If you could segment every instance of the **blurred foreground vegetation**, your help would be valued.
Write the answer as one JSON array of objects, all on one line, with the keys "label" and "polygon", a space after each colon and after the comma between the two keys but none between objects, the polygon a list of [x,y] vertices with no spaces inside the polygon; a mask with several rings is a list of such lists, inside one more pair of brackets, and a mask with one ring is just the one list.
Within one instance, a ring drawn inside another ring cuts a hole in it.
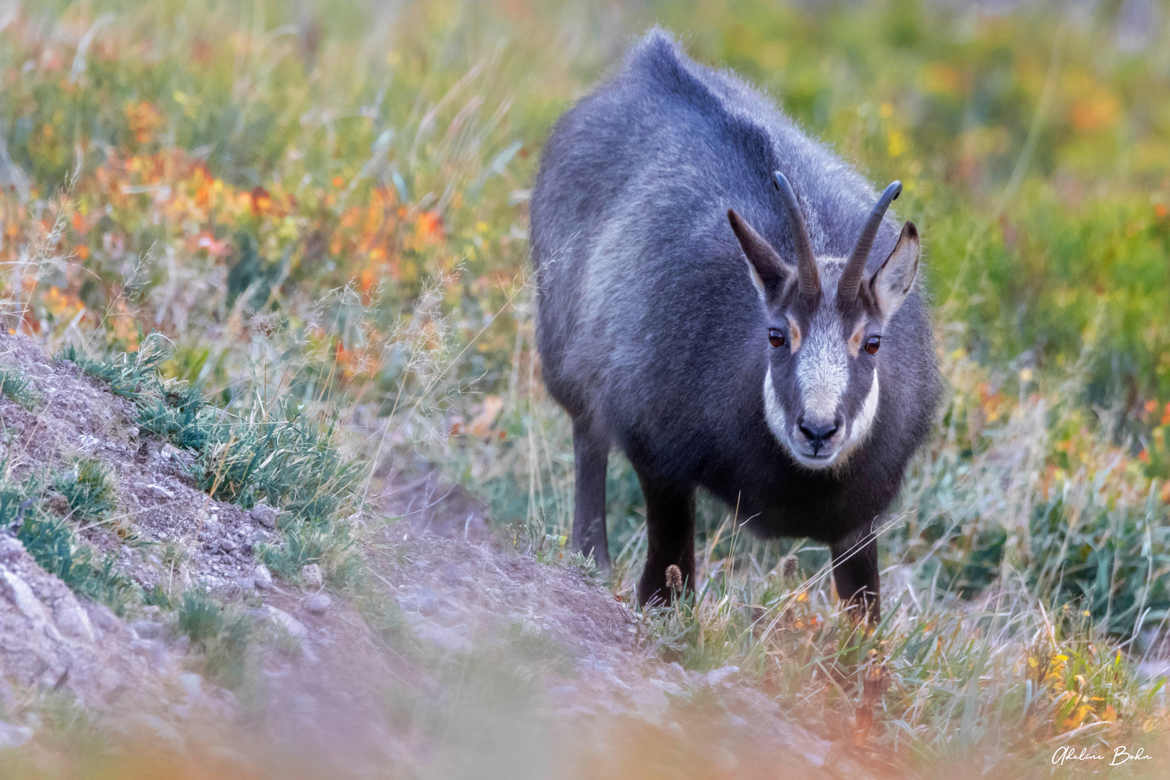
[{"label": "blurred foreground vegetation", "polygon": [[[494,520],[540,556],[561,558],[571,509],[569,427],[538,384],[527,274],[527,199],[540,148],[552,121],[616,61],[638,33],[655,21],[679,33],[697,59],[734,67],[766,89],[813,134],[826,140],[876,182],[903,179],[899,213],[921,225],[949,398],[935,438],[914,468],[882,558],[938,606],[1010,593],[1013,610],[1065,610],[1086,619],[1049,622],[1050,643],[1021,656],[1030,695],[1047,685],[1054,703],[1044,734],[1120,719],[1148,731],[1153,698],[1117,694],[1104,637],[1121,642],[1135,663],[1155,650],[1158,627],[1170,619],[1170,75],[1167,18],[1133,21],[1121,3],[1079,8],[1030,2],[999,14],[942,2],[816,3],[783,8],[761,0],[578,4],[430,2],[384,8],[378,3],[54,2],[20,5],[0,17],[0,278],[3,327],[94,354],[137,350],[155,330],[171,341],[162,376],[189,382],[228,410],[275,403],[331,421],[347,409],[373,437],[353,446],[369,458],[422,453],[490,504]],[[709,576],[720,594],[712,624],[697,605],[665,643],[696,664],[732,660],[753,635],[744,616],[798,592],[779,588],[784,555],[808,572],[823,564],[825,551],[796,544],[764,545],[729,535],[725,507],[703,505]],[[610,483],[611,542],[619,562],[614,591],[625,597],[644,541],[638,483],[616,457]],[[907,734],[960,716],[953,702],[927,717],[922,702],[906,704]],[[901,636],[906,669],[921,669],[926,650]],[[742,560],[758,586],[727,584]],[[19,394],[20,377],[4,374],[3,392]]]}]

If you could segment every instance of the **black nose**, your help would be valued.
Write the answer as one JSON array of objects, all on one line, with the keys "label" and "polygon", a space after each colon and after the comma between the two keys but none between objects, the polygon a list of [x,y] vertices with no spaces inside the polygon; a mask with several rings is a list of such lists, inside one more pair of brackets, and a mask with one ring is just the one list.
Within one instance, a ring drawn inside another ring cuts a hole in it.
[{"label": "black nose", "polygon": [[823,423],[802,419],[798,421],[798,428],[801,433],[809,442],[815,452],[839,430],[841,420],[839,418],[827,423]]}]

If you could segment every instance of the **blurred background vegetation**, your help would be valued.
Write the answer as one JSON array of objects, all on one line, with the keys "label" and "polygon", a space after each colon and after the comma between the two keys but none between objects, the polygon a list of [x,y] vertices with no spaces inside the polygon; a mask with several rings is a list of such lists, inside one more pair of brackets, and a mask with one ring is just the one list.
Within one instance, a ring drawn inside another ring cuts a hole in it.
[{"label": "blurred background vegetation", "polygon": [[[899,213],[921,225],[948,398],[936,435],[913,469],[881,559],[944,599],[971,598],[1012,581],[1047,605],[1076,604],[1100,631],[1137,639],[1170,615],[1170,170],[1170,55],[1166,9],[1142,2],[979,4],[890,0],[869,4],[814,2],[783,5],[757,0],[549,4],[534,2],[321,3],[44,0],[0,14],[0,279],[3,327],[94,351],[135,350],[156,330],[174,342],[163,375],[196,383],[228,408],[262,397],[345,413],[375,436],[374,460],[424,456],[489,504],[495,521],[540,555],[562,556],[570,517],[571,453],[567,423],[540,387],[527,280],[527,202],[543,139],[557,116],[608,71],[643,30],[656,22],[678,33],[697,59],[734,68],[766,90],[814,136],[824,139],[875,182],[904,181]],[[614,457],[610,477],[610,517],[620,596],[643,544],[641,498],[628,467]],[[746,550],[764,572],[789,551],[815,569],[824,550],[756,543]],[[708,561],[729,549],[720,529],[726,508],[703,505]]]}]

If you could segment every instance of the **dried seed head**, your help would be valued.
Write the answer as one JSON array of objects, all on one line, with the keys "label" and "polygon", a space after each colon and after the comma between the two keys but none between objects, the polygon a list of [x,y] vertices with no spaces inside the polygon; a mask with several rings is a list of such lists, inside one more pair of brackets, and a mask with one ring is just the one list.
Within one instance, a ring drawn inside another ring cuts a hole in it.
[{"label": "dried seed head", "polygon": [[665,579],[667,587],[672,591],[681,591],[683,586],[683,579],[681,570],[676,564],[669,564],[665,570]]},{"label": "dried seed head", "polygon": [[785,578],[792,578],[796,576],[798,572],[798,561],[796,557],[797,556],[789,555],[782,560],[781,568],[782,576]]}]

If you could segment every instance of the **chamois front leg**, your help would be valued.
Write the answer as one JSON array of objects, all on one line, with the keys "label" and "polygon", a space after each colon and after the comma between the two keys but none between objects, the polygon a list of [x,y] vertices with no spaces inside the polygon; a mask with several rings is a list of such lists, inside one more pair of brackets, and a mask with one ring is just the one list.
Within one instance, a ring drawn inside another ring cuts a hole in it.
[{"label": "chamois front leg", "polygon": [[[690,589],[694,587],[695,566],[694,557],[694,492],[692,488],[662,483],[648,479],[639,474],[647,510],[647,561],[638,585],[638,601],[641,606],[652,603],[661,605],[671,603],[675,592],[683,588]],[[674,565],[679,569],[668,577],[667,569]]]},{"label": "chamois front leg", "polygon": [[573,430],[575,473],[575,500],[572,533],[572,545],[575,550],[587,556],[592,555],[599,569],[608,572],[611,567],[608,545],[605,510],[606,492],[606,470],[608,455],[608,445],[593,435],[587,423],[575,420]]},{"label": "chamois front leg", "polygon": [[880,621],[880,588],[876,537],[868,529],[849,535],[831,545],[834,579],[839,598],[854,609],[855,616],[860,618],[864,615],[872,626]]}]

